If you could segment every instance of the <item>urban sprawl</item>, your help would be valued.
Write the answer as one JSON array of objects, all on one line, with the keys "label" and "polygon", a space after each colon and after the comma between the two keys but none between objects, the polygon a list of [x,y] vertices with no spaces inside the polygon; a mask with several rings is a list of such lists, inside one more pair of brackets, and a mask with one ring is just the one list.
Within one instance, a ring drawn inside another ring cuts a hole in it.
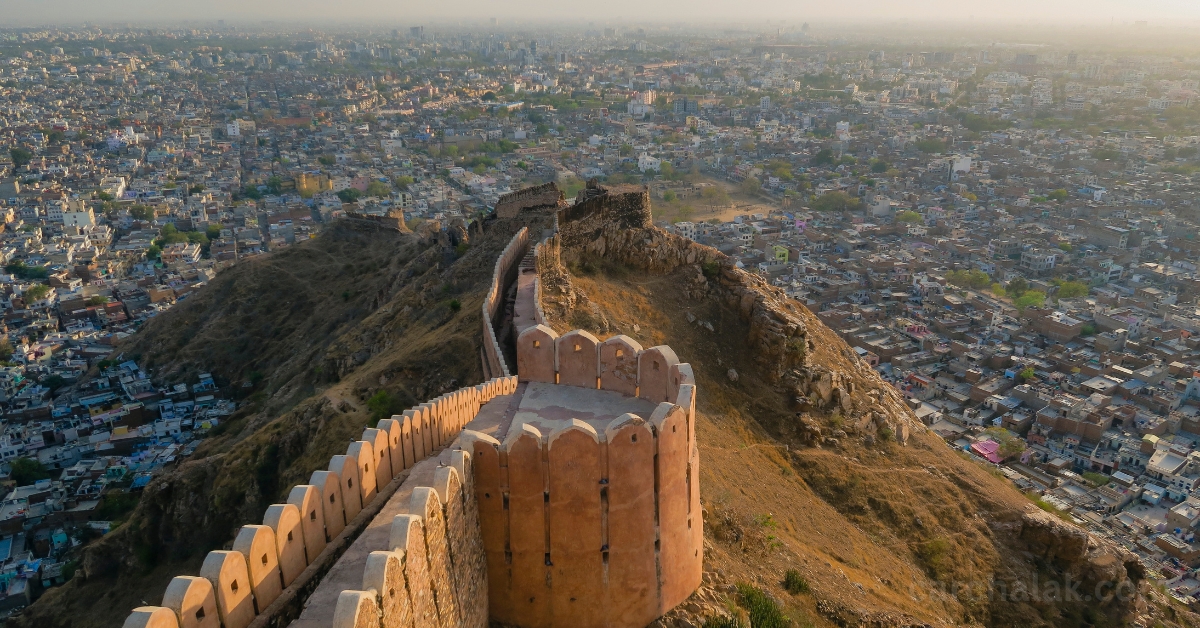
[{"label": "urban sprawl", "polygon": [[248,30],[218,23],[202,29],[99,27],[0,30],[0,361],[0,461],[10,486],[0,508],[0,609],[15,609],[72,575],[78,547],[121,521],[153,475],[180,460],[239,405],[210,374],[179,382],[161,382],[113,346],[234,264],[308,240],[340,216],[400,218],[408,228],[445,229],[487,216],[502,194],[553,180],[571,201],[589,180],[647,185],[659,226],[724,252],[808,306],[909,399],[918,417],[962,454],[994,467],[1046,508],[1130,548],[1180,600],[1200,594],[1200,335],[1200,205],[1193,177],[1200,169],[1200,59],[1012,45],[918,50],[822,36],[803,25],[769,34],[605,27],[520,32],[502,29]]}]

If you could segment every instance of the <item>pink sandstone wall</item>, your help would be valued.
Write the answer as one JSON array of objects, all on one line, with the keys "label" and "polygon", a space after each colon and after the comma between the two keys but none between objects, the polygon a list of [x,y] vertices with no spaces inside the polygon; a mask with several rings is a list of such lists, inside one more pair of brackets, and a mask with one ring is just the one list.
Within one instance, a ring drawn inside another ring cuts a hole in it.
[{"label": "pink sandstone wall", "polygon": [[601,433],[577,419],[548,435],[527,424],[514,425],[501,444],[489,436],[469,431],[462,436],[462,445],[476,460],[475,492],[488,570],[491,620],[523,628],[566,626],[645,626],[686,599],[701,583],[703,537],[698,481],[699,454],[695,439],[695,382],[690,365],[680,362],[668,346],[643,349],[633,340],[619,336],[602,343],[578,331],[559,336],[546,326],[534,326],[518,337],[518,380],[607,389],[660,402],[650,418],[626,414],[612,421]]},{"label": "pink sandstone wall", "polygon": [[484,299],[482,310],[483,342],[485,377],[497,378],[510,375],[510,369],[505,360],[495,333],[494,322],[504,298],[503,291],[511,281],[521,260],[529,247],[530,235],[528,229],[523,227],[512,239],[498,258],[494,268],[492,280],[489,290]]},{"label": "pink sandstone wall", "polygon": [[[445,396],[438,402],[405,412],[364,431],[362,439],[350,444],[346,455],[333,456],[328,470],[315,470],[309,484],[292,487],[287,502],[269,507],[262,525],[248,525],[238,531],[231,551],[213,551],[205,558],[200,577],[178,576],[169,583],[161,605],[135,608],[126,622],[150,628],[239,628],[266,623],[302,570],[322,558],[363,507],[391,495],[412,465],[434,453],[435,448],[454,439],[489,399],[516,391],[516,377],[496,378]],[[476,505],[471,450],[451,452],[452,466],[437,469],[433,487],[412,489],[421,501],[413,506],[418,534],[411,547],[380,548],[394,553],[389,579],[403,578],[405,600],[375,588],[371,593],[345,592],[339,600],[334,625],[358,628],[381,628],[380,612],[405,616],[399,607],[407,608],[415,623],[385,624],[391,626],[486,628],[487,622],[487,579],[484,541],[479,535],[479,509]],[[408,593],[440,590],[440,605],[430,592],[425,599]],[[433,548],[428,556],[417,555],[427,547]],[[419,420],[424,436],[412,427]],[[435,439],[430,424],[441,430]],[[431,578],[441,578],[436,590]],[[413,447],[414,440],[422,443],[419,450]]]}]

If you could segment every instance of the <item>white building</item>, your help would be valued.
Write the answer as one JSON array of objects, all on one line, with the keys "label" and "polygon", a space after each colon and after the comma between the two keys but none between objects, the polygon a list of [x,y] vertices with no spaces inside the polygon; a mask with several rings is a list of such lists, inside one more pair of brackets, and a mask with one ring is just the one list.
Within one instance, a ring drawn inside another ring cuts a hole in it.
[{"label": "white building", "polygon": [[697,228],[694,222],[679,222],[674,224],[675,233],[681,236],[689,239],[695,241],[697,236]]},{"label": "white building", "polygon": [[657,158],[652,157],[645,153],[639,154],[638,163],[638,167],[641,172],[646,172],[652,170],[656,172],[661,171],[661,160]]}]

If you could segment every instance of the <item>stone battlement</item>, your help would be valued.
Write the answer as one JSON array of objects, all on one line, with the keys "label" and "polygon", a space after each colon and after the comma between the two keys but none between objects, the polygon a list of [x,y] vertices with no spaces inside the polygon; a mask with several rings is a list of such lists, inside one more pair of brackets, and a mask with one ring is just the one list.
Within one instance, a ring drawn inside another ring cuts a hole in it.
[{"label": "stone battlement", "polygon": [[522,189],[501,196],[495,206],[495,210],[497,218],[517,218],[521,211],[532,210],[554,210],[565,205],[564,195],[553,181],[543,184]]},{"label": "stone battlement", "polygon": [[[338,568],[351,563],[364,541],[370,544],[380,514],[400,507],[414,517],[404,543],[420,541],[424,547],[439,548],[421,556],[423,565],[414,560],[415,552],[398,558],[404,574],[443,576],[450,559],[437,553],[457,551],[461,574],[444,576],[466,585],[473,570],[480,575],[460,597],[466,600],[486,595],[481,559],[473,566],[463,557],[483,553],[469,550],[472,536],[478,537],[470,491],[470,458],[464,451],[446,448],[486,402],[515,390],[517,378],[507,376],[445,394],[364,430],[361,440],[350,443],[345,454],[333,456],[326,470],[314,471],[308,484],[293,486],[286,503],[268,507],[262,525],[244,525],[235,537],[231,551],[211,551],[203,563],[199,576],[176,576],[168,586],[161,605],[136,608],[126,621],[125,628],[238,628],[284,625],[299,615],[294,623],[330,626],[337,606],[319,602],[330,588],[338,587]],[[465,622],[470,617],[487,615],[481,604],[473,607],[466,601],[455,607],[455,621],[445,625],[487,625]],[[451,611],[426,605],[420,607],[438,617]],[[386,560],[381,577],[397,577]],[[414,579],[417,589],[436,590],[433,584],[421,585]],[[451,596],[443,591],[443,604],[449,604]],[[430,542],[419,533],[444,540]]]},{"label": "stone battlement", "polygon": [[[521,228],[498,257],[482,308],[482,363],[489,381],[422,403],[369,429],[306,484],[293,487],[286,503],[270,506],[261,525],[243,525],[229,551],[210,552],[198,577],[180,576],[171,581],[161,606],[135,608],[124,628],[486,628],[490,621],[515,627],[592,626],[642,628],[685,600],[701,584],[703,528],[699,497],[699,455],[695,435],[696,384],[692,369],[667,346],[645,347],[623,335],[601,341],[582,329],[560,335],[544,324],[534,263],[558,257],[558,238],[545,240],[521,271],[530,246],[529,230]],[[556,217],[578,226],[619,211],[631,226],[647,222],[645,190],[612,195],[592,183],[572,213],[563,208]],[[510,201],[530,204],[562,193],[543,185]],[[515,336],[516,376],[512,376],[499,339]],[[497,320],[507,292],[516,298],[512,319]]]}]

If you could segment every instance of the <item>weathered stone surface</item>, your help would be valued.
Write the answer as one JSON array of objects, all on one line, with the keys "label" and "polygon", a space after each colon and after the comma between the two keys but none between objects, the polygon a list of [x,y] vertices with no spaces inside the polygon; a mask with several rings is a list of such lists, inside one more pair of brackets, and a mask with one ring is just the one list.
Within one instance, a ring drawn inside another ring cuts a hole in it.
[{"label": "weathered stone surface", "polygon": [[553,181],[544,184],[523,189],[503,195],[498,200],[495,207],[497,218],[516,218],[523,211],[537,210],[552,211],[566,205],[564,195]]}]

